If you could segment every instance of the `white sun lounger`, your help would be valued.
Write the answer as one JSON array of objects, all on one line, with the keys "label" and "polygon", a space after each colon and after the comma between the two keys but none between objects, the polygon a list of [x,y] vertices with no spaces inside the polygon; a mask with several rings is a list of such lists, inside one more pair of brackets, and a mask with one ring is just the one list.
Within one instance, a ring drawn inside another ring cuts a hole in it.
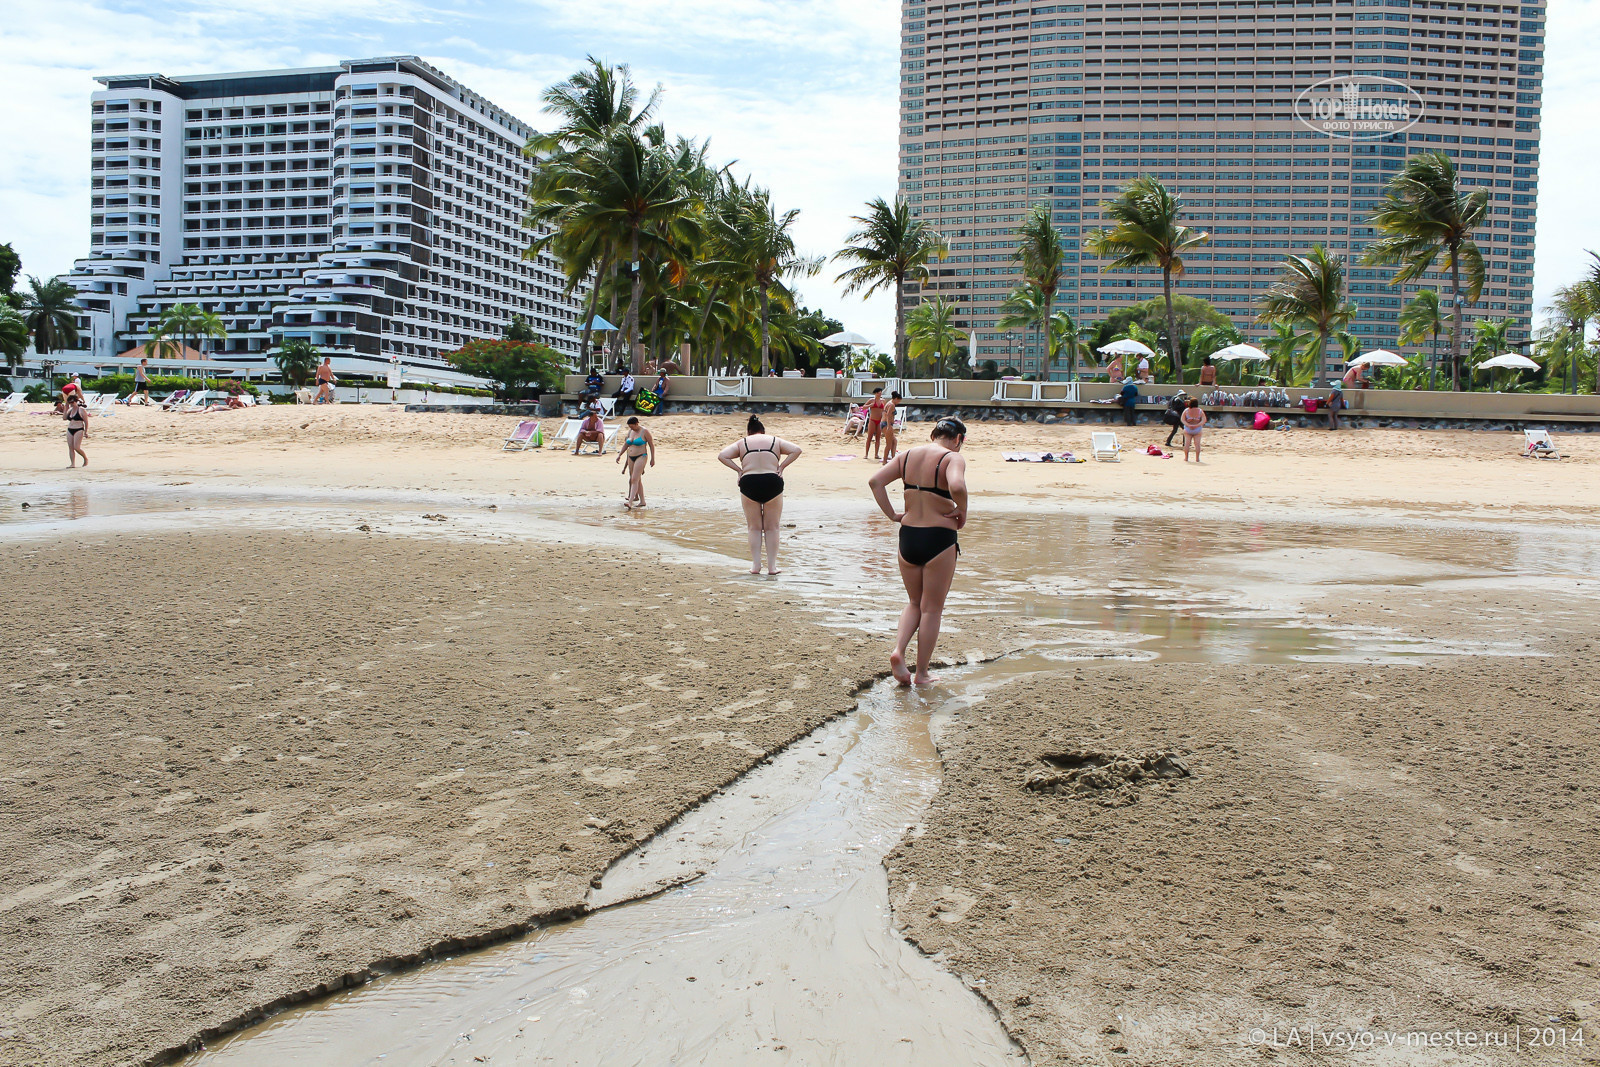
[{"label": "white sun lounger", "polygon": [[1099,461],[1120,461],[1119,453],[1120,449],[1116,435],[1113,431],[1091,432],[1091,452],[1094,458]]},{"label": "white sun lounger", "polygon": [[535,420],[522,420],[518,424],[513,434],[505,439],[502,446],[502,451],[525,451],[532,447],[534,438],[539,428],[539,422]]},{"label": "white sun lounger", "polygon": [[1544,429],[1526,429],[1524,433],[1525,437],[1524,456],[1544,458],[1562,458],[1548,431]]},{"label": "white sun lounger", "polygon": [[9,413],[18,410],[24,401],[24,394],[19,391],[14,391],[3,400],[0,400],[0,414]]},{"label": "white sun lounger", "polygon": [[614,418],[617,399],[613,397],[597,397],[596,402],[600,407],[602,415],[606,418]]},{"label": "white sun lounger", "polygon": [[176,406],[186,401],[191,394],[191,391],[186,389],[179,389],[168,395],[160,404],[163,410],[171,410]]},{"label": "white sun lounger", "polygon": [[897,433],[905,429],[907,420],[906,409],[902,406],[897,406],[895,412],[893,419],[893,429]]}]

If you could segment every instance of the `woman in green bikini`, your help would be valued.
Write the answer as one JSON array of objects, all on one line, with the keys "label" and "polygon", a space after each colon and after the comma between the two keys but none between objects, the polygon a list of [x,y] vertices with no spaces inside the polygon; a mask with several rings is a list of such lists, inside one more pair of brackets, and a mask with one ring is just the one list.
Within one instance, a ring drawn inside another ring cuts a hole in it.
[{"label": "woman in green bikini", "polygon": [[624,507],[629,510],[646,507],[642,480],[647,459],[649,466],[655,466],[655,447],[652,432],[643,428],[638,417],[634,416],[627,419],[626,436],[618,455],[618,462],[623,463],[629,480],[628,491],[624,501]]}]

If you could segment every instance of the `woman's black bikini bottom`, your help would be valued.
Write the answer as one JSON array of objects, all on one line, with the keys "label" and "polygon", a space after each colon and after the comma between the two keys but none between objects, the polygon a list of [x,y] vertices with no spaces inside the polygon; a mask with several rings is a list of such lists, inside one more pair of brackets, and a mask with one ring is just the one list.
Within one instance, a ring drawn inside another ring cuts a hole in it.
[{"label": "woman's black bikini bottom", "polygon": [[783,493],[784,489],[783,477],[775,473],[754,473],[742,475],[738,482],[740,491],[743,496],[759,504],[765,504]]},{"label": "woman's black bikini bottom", "polygon": [[902,559],[914,566],[924,566],[951,547],[955,547],[959,555],[958,533],[954,529],[942,527],[922,527],[908,526],[901,524],[899,532],[899,552]]}]

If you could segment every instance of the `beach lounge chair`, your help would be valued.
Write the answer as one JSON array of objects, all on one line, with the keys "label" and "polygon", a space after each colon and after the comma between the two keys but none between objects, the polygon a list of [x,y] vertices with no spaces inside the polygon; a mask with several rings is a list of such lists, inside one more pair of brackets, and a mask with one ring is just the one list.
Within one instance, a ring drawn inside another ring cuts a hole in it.
[{"label": "beach lounge chair", "polygon": [[1527,457],[1546,458],[1562,458],[1548,431],[1544,429],[1525,429],[1525,442],[1523,455]]},{"label": "beach lounge chair", "polygon": [[539,422],[535,420],[521,420],[518,424],[513,434],[505,439],[502,446],[502,451],[525,451],[532,447],[535,436],[539,428]]},{"label": "beach lounge chair", "polygon": [[179,403],[172,406],[170,410],[192,413],[205,410],[206,402],[209,396],[209,392],[205,390],[198,390],[192,392]]},{"label": "beach lounge chair", "polygon": [[897,405],[893,420],[893,428],[896,433],[903,431],[905,429],[907,420],[906,410],[904,406]]},{"label": "beach lounge chair", "polygon": [[295,400],[296,404],[313,404],[315,395],[314,392],[310,387],[301,387],[294,390]]},{"label": "beach lounge chair", "polygon": [[607,419],[614,418],[617,399],[613,397],[597,397],[596,402],[600,407],[602,415]]},{"label": "beach lounge chair", "polygon": [[551,444],[557,446],[570,446],[575,440],[580,420],[576,418],[565,418],[550,440]]},{"label": "beach lounge chair", "polygon": [[165,410],[170,410],[187,400],[191,391],[186,389],[179,389],[171,393],[161,402],[160,406]]},{"label": "beach lounge chair", "polygon": [[24,394],[19,391],[14,391],[2,401],[0,401],[0,414],[10,413],[19,409],[24,400]]},{"label": "beach lounge chair", "polygon": [[1119,453],[1120,447],[1117,440],[1117,436],[1113,431],[1091,432],[1091,451],[1093,458],[1099,461],[1120,461]]}]

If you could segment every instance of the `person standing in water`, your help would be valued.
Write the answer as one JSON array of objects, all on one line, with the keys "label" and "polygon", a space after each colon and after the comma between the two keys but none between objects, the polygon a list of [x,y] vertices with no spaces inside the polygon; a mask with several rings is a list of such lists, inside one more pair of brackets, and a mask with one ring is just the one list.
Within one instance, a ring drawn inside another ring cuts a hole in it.
[{"label": "person standing in water", "polygon": [[87,428],[90,415],[87,403],[84,400],[80,389],[69,389],[63,393],[62,415],[66,422],[67,441],[69,450],[69,467],[77,467],[77,457],[82,457],[84,466],[88,467],[88,459],[82,445],[87,433]]},{"label": "person standing in water", "polygon": [[[965,459],[960,454],[967,433],[963,421],[947,417],[934,425],[929,444],[914,447],[899,455],[900,462],[884,465],[868,482],[881,511],[899,526],[899,566],[909,601],[900,618],[890,667],[900,685],[926,685],[936,680],[927,671],[940,631],[942,614],[959,556],[958,532],[967,521],[968,496]],[[898,479],[904,486],[904,511],[895,512],[888,494],[888,486]],[[906,669],[905,654],[914,634],[917,639],[915,674]]]},{"label": "person standing in water", "polygon": [[625,472],[629,479],[627,495],[623,506],[629,510],[646,507],[642,481],[647,459],[649,466],[655,466],[655,447],[652,432],[643,428],[638,416],[629,417],[626,424],[626,435],[616,461],[625,465]]},{"label": "person standing in water", "polygon": [[802,453],[800,447],[767,432],[758,417],[751,415],[748,421],[746,436],[721,451],[717,457],[720,462],[740,475],[738,484],[747,525],[752,575],[761,573],[762,546],[764,538],[767,574],[780,574],[777,562],[784,482],[782,474]]}]

